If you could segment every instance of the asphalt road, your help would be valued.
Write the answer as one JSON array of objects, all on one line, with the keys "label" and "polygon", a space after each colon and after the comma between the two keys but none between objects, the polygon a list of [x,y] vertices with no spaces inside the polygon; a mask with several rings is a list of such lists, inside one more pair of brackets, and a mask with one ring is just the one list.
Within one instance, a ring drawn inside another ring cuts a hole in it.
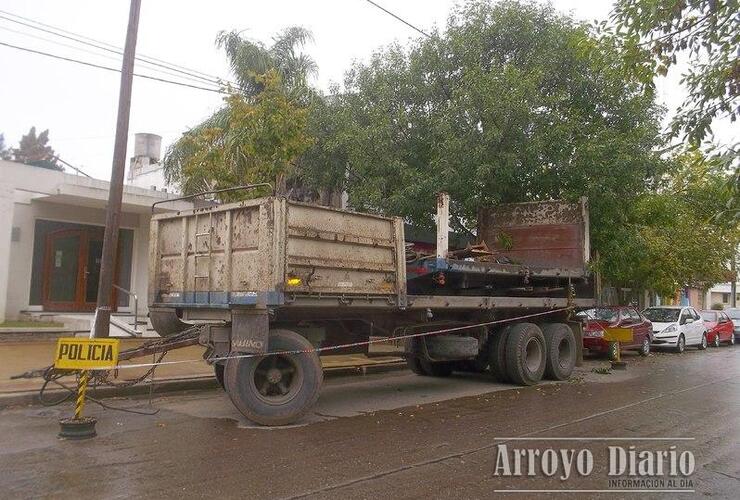
[{"label": "asphalt road", "polygon": [[[605,362],[589,361],[571,381],[524,388],[490,383],[485,377],[460,375],[445,379],[419,378],[405,371],[328,380],[315,411],[300,424],[286,428],[257,428],[240,417],[224,394],[218,391],[173,395],[153,400],[159,414],[148,416],[89,408],[98,418],[99,437],[85,442],[67,442],[56,439],[56,418],[70,415],[70,406],[14,408],[0,411],[0,491],[3,498],[55,497],[80,498],[176,497],[275,498],[488,498],[497,495],[518,498],[546,497],[553,493],[517,493],[512,490],[590,490],[556,494],[559,498],[588,497],[738,498],[740,466],[740,347],[723,347],[702,352],[692,349],[683,354],[659,353],[646,358],[628,355],[629,370],[605,375],[589,371]],[[696,469],[679,483],[650,484],[646,493],[618,493],[625,485],[608,484],[607,446],[643,451],[692,452]],[[506,478],[500,450],[504,444],[512,460],[511,449],[591,451],[593,468],[585,477],[574,471],[566,481],[562,464],[553,477],[546,477],[541,469],[528,476],[525,464],[521,476]],[[119,399],[109,403],[145,411],[151,409],[146,400]],[[653,491],[657,487],[694,490],[686,493]]]}]

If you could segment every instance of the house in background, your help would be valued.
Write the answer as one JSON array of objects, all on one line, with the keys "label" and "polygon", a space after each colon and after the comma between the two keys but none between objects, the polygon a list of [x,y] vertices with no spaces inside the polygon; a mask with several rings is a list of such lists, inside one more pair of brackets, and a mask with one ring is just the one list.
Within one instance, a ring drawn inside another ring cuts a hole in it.
[{"label": "house in background", "polygon": [[[717,304],[721,304],[724,309],[732,307],[731,294],[732,292],[731,287],[731,283],[725,283],[717,284],[706,292],[706,303],[709,308]],[[736,303],[740,308],[740,281],[736,285]]]},{"label": "house in background", "polygon": [[[109,182],[9,161],[0,161],[0,321],[43,315],[92,313],[96,305],[99,271],[109,186]],[[152,182],[153,172],[156,176],[159,154],[159,142],[148,137],[141,140],[138,133],[132,165],[146,166],[130,173],[124,191],[116,266],[115,283],[121,288],[115,290],[113,297],[117,313],[132,313],[133,297],[123,289],[137,295],[140,317],[146,314],[147,297],[149,225],[153,204],[178,196],[163,190],[166,184]],[[157,212],[187,209],[192,205],[181,200],[158,205]],[[142,180],[147,187],[140,187]],[[148,176],[140,180],[139,175]]]}]

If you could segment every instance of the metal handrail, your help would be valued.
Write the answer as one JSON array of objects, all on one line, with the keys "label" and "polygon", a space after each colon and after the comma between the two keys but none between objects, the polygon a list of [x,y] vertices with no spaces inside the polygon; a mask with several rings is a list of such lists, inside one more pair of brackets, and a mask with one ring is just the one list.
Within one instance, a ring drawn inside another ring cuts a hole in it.
[{"label": "metal handrail", "polygon": [[163,200],[158,201],[152,204],[152,215],[154,212],[155,206],[163,203],[186,200],[209,194],[215,194],[240,190],[254,189],[260,187],[269,187],[274,192],[274,188],[272,184],[264,182],[266,183],[261,183],[248,185],[244,185],[216,190],[200,192],[195,194]]},{"label": "metal handrail", "polygon": [[133,331],[136,333],[140,333],[138,329],[138,296],[134,293],[118,285],[114,284],[112,286],[116,289],[120,291],[133,298],[134,304],[134,313],[133,311],[134,320]]}]

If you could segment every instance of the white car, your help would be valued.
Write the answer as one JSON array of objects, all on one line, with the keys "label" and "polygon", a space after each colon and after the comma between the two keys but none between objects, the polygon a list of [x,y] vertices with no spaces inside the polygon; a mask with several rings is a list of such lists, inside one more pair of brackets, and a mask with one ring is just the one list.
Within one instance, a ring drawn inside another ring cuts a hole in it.
[{"label": "white car", "polygon": [[643,311],[643,315],[653,323],[653,338],[651,345],[655,347],[672,347],[678,352],[683,352],[687,346],[696,346],[701,350],[707,349],[707,332],[703,319],[693,307],[683,306],[659,306],[649,308]]}]

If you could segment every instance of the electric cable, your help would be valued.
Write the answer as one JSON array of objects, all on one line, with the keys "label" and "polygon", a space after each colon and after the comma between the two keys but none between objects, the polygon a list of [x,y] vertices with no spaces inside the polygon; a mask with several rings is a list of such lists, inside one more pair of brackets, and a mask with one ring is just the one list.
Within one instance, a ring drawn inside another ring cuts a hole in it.
[{"label": "electric cable", "polygon": [[384,12],[411,28],[428,38],[432,38],[433,37],[421,29],[402,18],[396,14],[378,4],[371,0],[364,0],[368,3],[372,5],[378,9]]},{"label": "electric cable", "polygon": [[[0,14],[0,18],[18,24],[59,37],[122,56],[124,51],[112,45],[105,42],[94,41],[94,43],[82,39],[87,37],[60,29],[61,28],[52,27],[55,31],[14,19]],[[134,57],[138,61],[178,72],[212,84],[221,85],[222,82],[233,86],[237,86],[235,83],[215,76],[199,76],[206,74],[193,70],[185,70],[173,64],[140,55]],[[49,26],[33,20],[29,21],[44,26]],[[75,36],[66,35],[62,33],[70,33]],[[1,14],[6,12],[0,11]]]},{"label": "electric cable", "polygon": [[[33,49],[26,47],[15,45],[0,41],[0,45],[15,49],[49,57],[91,67],[121,73],[120,69],[114,68],[72,58]],[[201,86],[166,79],[144,74],[134,73],[133,75],[137,77],[165,83],[222,94],[229,95],[229,92],[218,89],[209,88]]]}]

